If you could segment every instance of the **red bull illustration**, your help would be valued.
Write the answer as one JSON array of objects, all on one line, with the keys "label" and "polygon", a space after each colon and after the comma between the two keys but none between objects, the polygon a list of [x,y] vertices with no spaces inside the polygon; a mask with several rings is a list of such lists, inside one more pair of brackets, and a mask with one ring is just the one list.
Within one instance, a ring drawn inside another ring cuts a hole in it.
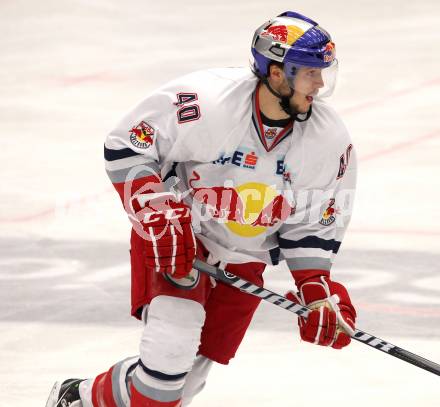
[{"label": "red bull illustration", "polygon": [[209,215],[224,222],[230,231],[243,237],[254,237],[264,232],[267,227],[272,227],[278,222],[283,222],[294,212],[294,208],[285,197],[272,187],[262,183],[250,182],[234,187],[222,186],[202,187],[198,187],[194,184],[200,180],[200,175],[195,171],[193,171],[193,176],[189,181],[189,185],[192,189],[191,193],[195,201],[205,205]]},{"label": "red bull illustration", "polygon": [[303,30],[296,26],[274,25],[269,27],[264,31],[261,34],[262,37],[270,37],[272,40],[286,44],[293,45],[299,37],[300,37],[304,34]]},{"label": "red bull illustration", "polygon": [[231,187],[220,186],[208,187],[197,187],[193,184],[200,179],[200,175],[195,171],[193,171],[193,177],[189,181],[189,185],[192,190],[191,193],[196,201],[207,206],[209,213],[213,218],[241,222],[245,223],[244,216],[244,207],[243,202],[235,189]]}]

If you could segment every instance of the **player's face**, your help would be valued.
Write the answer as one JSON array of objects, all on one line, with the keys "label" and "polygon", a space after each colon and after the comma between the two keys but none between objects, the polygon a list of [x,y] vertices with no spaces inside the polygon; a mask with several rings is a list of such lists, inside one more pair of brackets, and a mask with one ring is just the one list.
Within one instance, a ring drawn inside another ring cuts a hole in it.
[{"label": "player's face", "polygon": [[294,95],[290,98],[290,102],[292,113],[307,113],[313,101],[313,97],[317,95],[320,88],[324,87],[324,82],[322,76],[322,70],[318,68],[304,67],[298,69],[293,81]]}]

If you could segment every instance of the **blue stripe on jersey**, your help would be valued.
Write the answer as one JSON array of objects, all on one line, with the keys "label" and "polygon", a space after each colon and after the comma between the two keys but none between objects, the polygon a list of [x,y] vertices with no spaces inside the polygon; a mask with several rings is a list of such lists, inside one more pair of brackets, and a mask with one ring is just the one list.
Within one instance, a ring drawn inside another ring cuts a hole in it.
[{"label": "blue stripe on jersey", "polygon": [[104,145],[104,154],[105,160],[109,161],[113,161],[130,157],[141,155],[142,154],[137,153],[134,151],[128,148],[117,150],[110,149],[108,148]]},{"label": "blue stripe on jersey", "polygon": [[314,236],[308,236],[296,241],[285,239],[281,237],[278,238],[280,248],[283,249],[306,248],[317,248],[328,251],[331,251],[336,254],[340,248],[341,242],[337,241],[333,239],[328,240],[324,239]]}]

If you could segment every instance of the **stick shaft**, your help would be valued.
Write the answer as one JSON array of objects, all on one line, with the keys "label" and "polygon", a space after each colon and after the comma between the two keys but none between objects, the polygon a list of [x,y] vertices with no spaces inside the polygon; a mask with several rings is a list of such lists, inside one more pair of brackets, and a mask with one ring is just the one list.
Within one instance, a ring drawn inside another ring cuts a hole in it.
[{"label": "stick shaft", "polygon": [[[254,284],[233,274],[219,268],[207,264],[197,259],[194,263],[193,267],[198,270],[209,275],[217,280],[229,285],[233,286],[242,291],[260,298],[277,306],[294,313],[306,319],[310,311],[307,307],[301,306],[274,292]],[[440,365],[390,343],[363,331],[356,329],[352,338],[373,348],[400,359],[406,362],[440,376]]]}]

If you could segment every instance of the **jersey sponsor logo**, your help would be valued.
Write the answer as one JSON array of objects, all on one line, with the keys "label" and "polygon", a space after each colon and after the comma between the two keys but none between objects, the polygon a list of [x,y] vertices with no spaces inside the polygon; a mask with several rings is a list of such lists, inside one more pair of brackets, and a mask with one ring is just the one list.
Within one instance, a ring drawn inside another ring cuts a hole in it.
[{"label": "jersey sponsor logo", "polygon": [[246,155],[244,159],[244,163],[243,167],[246,168],[255,169],[256,163],[257,165],[258,158],[255,153],[255,152],[252,151],[251,153],[247,154]]},{"label": "jersey sponsor logo", "polygon": [[[216,160],[211,163],[216,164],[224,165],[231,164],[239,167],[248,169],[255,170],[259,158],[253,150],[245,147],[240,147],[240,149],[235,151],[231,156],[226,156],[223,154]],[[281,158],[276,161],[275,174],[283,176],[284,181],[291,183],[291,176],[284,161],[284,158]]]},{"label": "jersey sponsor logo", "polygon": [[201,179],[200,175],[194,170],[189,183],[194,200],[203,205],[208,215],[212,218],[216,218],[220,223],[224,223],[227,228],[233,233],[243,237],[255,237],[265,232],[267,228],[275,225],[276,223],[285,221],[294,211],[293,199],[289,200],[273,187],[262,183],[250,182],[235,186],[222,186],[198,187],[194,184]]},{"label": "jersey sponsor logo", "polygon": [[256,167],[258,161],[258,157],[255,152],[248,148],[243,147],[233,153],[232,156],[226,156],[223,154],[216,160],[211,163],[223,165],[230,164],[235,165],[239,167],[254,170]]},{"label": "jersey sponsor logo", "polygon": [[192,269],[188,275],[182,278],[178,279],[169,274],[162,274],[168,282],[169,282],[173,285],[181,289],[190,290],[196,287],[198,284],[200,280],[200,273],[198,270]]},{"label": "jersey sponsor logo", "polygon": [[336,219],[335,215],[338,214],[338,210],[333,207],[335,203],[335,199],[333,198],[332,198],[329,203],[329,204],[327,208],[323,214],[321,219],[319,223],[324,226],[328,226],[332,224]]},{"label": "jersey sponsor logo", "polygon": [[282,158],[277,160],[276,169],[276,175],[280,175],[283,177],[283,181],[288,183],[291,184],[292,182],[291,178],[291,174],[287,166],[284,161],[284,157]]},{"label": "jersey sponsor logo", "polygon": [[284,175],[284,174],[286,171],[286,167],[284,161],[284,159],[278,159],[276,165],[276,175]]},{"label": "jersey sponsor logo", "polygon": [[149,148],[153,144],[155,131],[152,126],[150,126],[147,122],[143,121],[138,124],[138,125],[133,127],[130,131],[130,140],[133,145],[138,148],[145,149]]}]

